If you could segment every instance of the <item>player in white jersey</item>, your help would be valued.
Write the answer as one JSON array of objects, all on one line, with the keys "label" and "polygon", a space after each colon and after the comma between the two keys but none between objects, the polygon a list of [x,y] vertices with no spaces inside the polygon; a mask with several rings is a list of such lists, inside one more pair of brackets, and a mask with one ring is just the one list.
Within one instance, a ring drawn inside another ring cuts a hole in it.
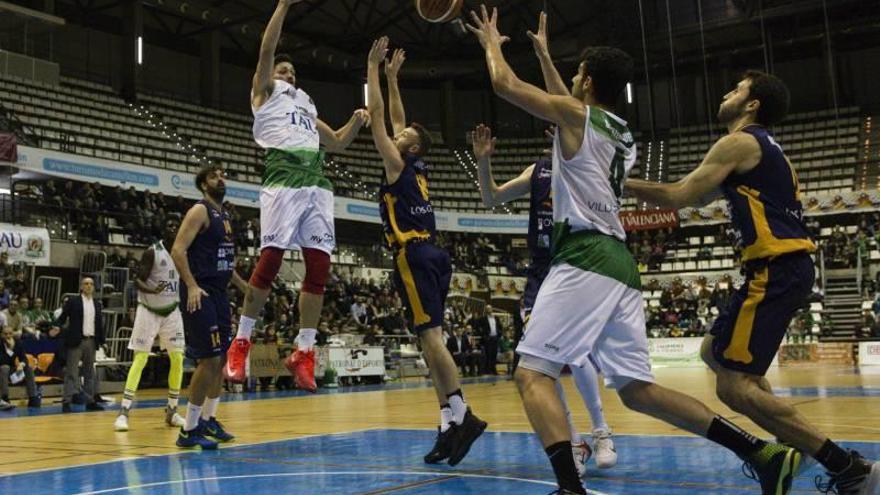
[{"label": "player in white jersey", "polygon": [[723,445],[748,462],[757,474],[765,494],[783,495],[789,491],[799,455],[794,449],[760,440],[721,417],[695,399],[654,383],[649,362],[639,272],[624,242],[625,234],[618,215],[623,183],[635,160],[635,144],[625,121],[611,112],[632,75],[633,61],[626,53],[611,47],[590,47],[584,51],[569,95],[550,94],[519,79],[504,58],[500,45],[506,40],[497,29],[497,8],[490,14],[484,5],[480,16],[472,12],[473,25],[468,25],[484,49],[494,91],[501,97],[537,117],[558,125],[553,145],[552,191],[554,227],[551,268],[538,294],[527,330],[517,349],[521,359],[515,377],[528,417],[540,438],[556,475],[560,494],[587,494],[578,477],[571,451],[570,437],[556,383],[564,366],[586,366],[592,359],[604,376],[606,385],[615,389],[626,406]]},{"label": "player in white jersey", "polygon": [[[546,157],[525,168],[521,174],[501,185],[497,185],[492,170],[491,158],[495,150],[495,141],[489,128],[480,124],[472,133],[473,151],[478,164],[480,190],[484,205],[489,208],[526,196],[530,196],[530,213],[528,239],[530,258],[527,287],[524,295],[526,322],[530,319],[536,294],[549,269],[550,257],[549,236],[552,225],[551,171],[550,160]],[[562,401],[571,434],[572,451],[579,476],[583,478],[587,475],[586,463],[593,453],[598,468],[610,468],[616,465],[618,456],[611,438],[611,430],[606,421],[599,390],[599,379],[595,367],[591,364],[581,367],[570,367],[574,382],[589,413],[593,429],[593,444],[592,449],[582,438],[573,420],[561,383],[557,382],[558,392]],[[529,33],[542,68],[546,88],[550,94],[568,95],[568,89],[562,82],[550,56],[546,28],[547,16],[542,12],[537,33]],[[547,130],[547,135],[553,140],[553,132]],[[545,155],[551,154],[547,149]]]},{"label": "player in white jersey", "polygon": [[253,133],[256,143],[267,151],[260,198],[261,255],[250,279],[236,338],[229,349],[224,374],[230,381],[241,382],[245,380],[245,365],[250,346],[250,335],[268,296],[271,284],[279,271],[285,250],[300,249],[307,269],[299,296],[300,326],[295,349],[285,363],[291,372],[298,387],[315,392],[313,347],[323,301],[324,288],[330,269],[330,256],[335,246],[332,184],[323,174],[323,153],[318,146],[322,143],[328,151],[342,150],[350,144],[362,126],[369,122],[369,114],[363,109],[356,110],[347,124],[335,131],[319,119],[315,104],[304,91],[296,86],[295,71],[289,56],[275,53],[288,9],[302,0],[280,0],[263,36],[257,67],[253,79],[251,102],[254,119]]},{"label": "player in white jersey", "polygon": [[181,427],[185,420],[176,412],[183,374],[183,357],[185,342],[182,317],[179,308],[179,276],[168,249],[174,242],[180,223],[176,217],[169,217],[166,221],[162,239],[145,250],[142,255],[135,281],[138,291],[138,305],[128,348],[134,351],[134,358],[126,381],[120,413],[114,424],[115,431],[127,431],[129,427],[129,415],[142,374],[155,340],[158,335],[161,348],[167,352],[171,363],[168,378],[168,400],[165,412],[165,421],[168,426]]}]

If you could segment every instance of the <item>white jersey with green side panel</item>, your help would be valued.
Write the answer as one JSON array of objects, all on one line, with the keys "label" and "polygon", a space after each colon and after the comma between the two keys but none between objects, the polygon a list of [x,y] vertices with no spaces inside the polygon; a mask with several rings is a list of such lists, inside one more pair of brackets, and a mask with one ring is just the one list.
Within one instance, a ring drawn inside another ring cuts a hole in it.
[{"label": "white jersey with green side panel", "polygon": [[272,93],[262,106],[252,109],[254,117],[253,134],[256,143],[266,150],[266,165],[262,180],[263,188],[275,187],[298,188],[312,186],[316,186],[332,190],[332,184],[323,174],[323,154],[319,148],[319,136],[317,126],[318,116],[316,106],[307,93],[281,80],[274,80]]},{"label": "white jersey with green side panel", "polygon": [[163,242],[159,241],[150,247],[154,253],[153,265],[146,283],[149,287],[163,287],[163,291],[158,294],[146,293],[139,290],[138,297],[138,302],[151,311],[162,316],[167,316],[176,309],[179,303],[179,275],[169,251],[165,249]]},{"label": "white jersey with green side panel", "polygon": [[587,106],[583,143],[575,155],[569,161],[563,158],[558,132],[554,138],[552,184],[554,227],[552,246],[554,264],[564,262],[581,269],[606,276],[634,289],[640,289],[640,279],[638,269],[625,243],[626,235],[619,215],[624,182],[636,160],[636,146],[625,121],[611,113],[595,107]]},{"label": "white jersey with green side panel", "polygon": [[557,132],[553,144],[553,162],[552,185],[554,224],[562,225],[567,222],[572,231],[591,230],[615,237],[623,242],[627,238],[619,215],[624,182],[636,160],[636,146],[625,121],[613,114],[595,107],[587,106],[583,143],[575,156],[568,160],[564,159]]}]

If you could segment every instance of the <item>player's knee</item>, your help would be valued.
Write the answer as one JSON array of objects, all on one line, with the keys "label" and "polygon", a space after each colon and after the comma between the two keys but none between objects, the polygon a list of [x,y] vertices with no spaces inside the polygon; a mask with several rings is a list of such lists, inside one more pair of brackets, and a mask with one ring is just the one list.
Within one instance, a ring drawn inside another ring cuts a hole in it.
[{"label": "player's knee", "polygon": [[703,362],[713,370],[718,370],[718,364],[714,356],[712,347],[713,347],[713,336],[706,336],[703,340],[701,346],[700,355]]},{"label": "player's knee", "polygon": [[330,272],[330,255],[322,250],[310,248],[303,248],[302,252],[306,267],[306,272],[304,280],[302,284],[302,291],[313,294],[320,295],[324,294],[326,282]]},{"label": "player's knee", "polygon": [[629,409],[639,412],[645,413],[651,411],[655,402],[655,397],[654,397],[656,385],[638,380],[632,380],[617,391],[618,395],[625,406]]},{"label": "player's knee", "polygon": [[262,250],[256,267],[249,281],[250,285],[258,289],[265,290],[269,289],[280,269],[283,258],[284,251],[275,247],[267,247]]}]

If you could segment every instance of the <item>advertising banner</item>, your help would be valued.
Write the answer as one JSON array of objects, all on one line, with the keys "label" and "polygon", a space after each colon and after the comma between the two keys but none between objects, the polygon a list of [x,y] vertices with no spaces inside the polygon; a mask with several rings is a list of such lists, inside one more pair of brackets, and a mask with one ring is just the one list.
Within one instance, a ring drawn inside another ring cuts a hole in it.
[{"label": "advertising banner", "polygon": [[[195,186],[195,175],[190,173],[143,166],[98,158],[23,146],[19,146],[17,166],[22,169],[55,177],[86,182],[96,182],[109,187],[121,186],[125,188],[133,187],[140,191],[162,192],[166,196],[181,196],[191,199],[200,199],[201,195]],[[434,211],[438,230],[462,232],[524,234],[528,227],[528,215],[504,215]],[[378,202],[336,196],[334,207],[334,216],[340,219],[381,224]],[[226,199],[235,205],[258,208],[260,184],[226,180]]]},{"label": "advertising banner", "polygon": [[27,227],[4,223],[0,223],[0,252],[8,252],[9,263],[23,262],[40,266],[48,266],[50,262],[50,249],[51,245],[48,230],[44,228]]},{"label": "advertising banner", "polygon": [[699,337],[692,337],[688,338],[652,338],[648,339],[648,346],[651,363],[653,367],[701,367],[705,366],[700,356],[700,350],[703,339]]},{"label": "advertising banner", "polygon": [[324,346],[316,349],[317,365],[316,376],[321,377],[328,365],[335,369],[338,377],[363,376],[385,376],[384,348],[380,346],[351,348],[347,347],[330,347]]},{"label": "advertising banner", "polygon": [[630,231],[657,229],[676,227],[679,225],[679,216],[677,211],[673,210],[642,210],[638,211],[621,211],[620,218],[625,230]]},{"label": "advertising banner", "polygon": [[859,342],[859,366],[880,366],[880,342]]}]

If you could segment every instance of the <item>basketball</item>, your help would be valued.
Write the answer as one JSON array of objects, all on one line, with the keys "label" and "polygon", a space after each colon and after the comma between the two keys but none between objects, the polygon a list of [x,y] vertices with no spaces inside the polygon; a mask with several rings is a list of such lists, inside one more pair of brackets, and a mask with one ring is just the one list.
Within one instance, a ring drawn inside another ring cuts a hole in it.
[{"label": "basketball", "polygon": [[432,23],[440,23],[447,22],[458,17],[461,11],[463,4],[463,0],[415,0],[416,9],[419,15],[425,20]]}]

